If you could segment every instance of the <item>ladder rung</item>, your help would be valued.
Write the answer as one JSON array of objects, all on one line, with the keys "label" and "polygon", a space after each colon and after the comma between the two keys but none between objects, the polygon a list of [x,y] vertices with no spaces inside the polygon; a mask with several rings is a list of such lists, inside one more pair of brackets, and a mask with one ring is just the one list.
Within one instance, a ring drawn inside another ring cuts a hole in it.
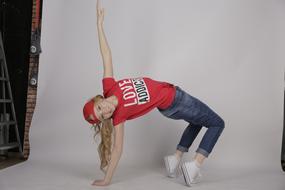
[{"label": "ladder rung", "polygon": [[14,121],[10,121],[6,122],[0,122],[0,128],[1,126],[10,125],[15,125],[17,123]]},{"label": "ladder rung", "polygon": [[8,79],[3,77],[0,77],[0,81],[8,81]]},{"label": "ladder rung", "polygon": [[0,103],[11,103],[13,101],[10,99],[0,99]]},{"label": "ladder rung", "polygon": [[16,142],[12,142],[14,143],[9,143],[0,145],[0,150],[6,150],[14,148],[19,147],[18,143]]}]

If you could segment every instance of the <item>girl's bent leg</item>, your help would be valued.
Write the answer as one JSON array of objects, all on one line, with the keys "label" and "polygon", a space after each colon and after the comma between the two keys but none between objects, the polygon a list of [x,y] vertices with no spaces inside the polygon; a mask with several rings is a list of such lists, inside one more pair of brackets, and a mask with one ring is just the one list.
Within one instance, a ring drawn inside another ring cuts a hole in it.
[{"label": "girl's bent leg", "polygon": [[203,126],[207,128],[207,130],[202,139],[199,147],[196,152],[208,157],[216,143],[223,130],[225,126],[223,119],[208,106],[204,103],[198,99],[192,96],[186,92],[179,88],[177,90],[179,91],[182,97],[176,107],[178,111],[169,116],[170,118],[177,119],[182,119],[188,122],[189,126],[185,130],[179,143],[176,148],[184,152],[187,152],[197,135]]},{"label": "girl's bent leg", "polygon": [[188,152],[189,148],[192,144],[195,139],[200,131],[202,127],[203,126],[197,125],[195,125],[190,123],[185,129],[181,137],[179,144],[177,146],[177,150],[180,150],[182,152]]},{"label": "girl's bent leg", "polygon": [[221,118],[217,116],[216,118],[211,118],[211,120],[207,122],[209,122],[209,124],[207,124],[204,126],[208,128],[201,141],[199,145],[199,148],[195,151],[205,156],[206,157],[208,157],[216,143],[224,128],[224,122]]}]

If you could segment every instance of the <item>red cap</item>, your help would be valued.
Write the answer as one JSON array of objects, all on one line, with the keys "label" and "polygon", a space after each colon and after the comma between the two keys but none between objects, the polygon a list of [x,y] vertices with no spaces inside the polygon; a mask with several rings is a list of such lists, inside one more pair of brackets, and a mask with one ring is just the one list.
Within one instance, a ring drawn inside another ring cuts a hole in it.
[{"label": "red cap", "polygon": [[[91,100],[89,101],[84,105],[83,112],[85,120],[92,124],[95,124],[100,122],[100,121],[96,116],[94,110],[94,104],[95,104],[94,100]],[[89,118],[88,120],[88,118],[91,114],[94,118],[94,120]]]}]

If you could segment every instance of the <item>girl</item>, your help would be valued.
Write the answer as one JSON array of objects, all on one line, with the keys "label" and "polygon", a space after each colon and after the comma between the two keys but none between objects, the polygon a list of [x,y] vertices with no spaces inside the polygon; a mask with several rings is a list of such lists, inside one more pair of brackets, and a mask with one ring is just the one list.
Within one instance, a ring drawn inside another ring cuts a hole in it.
[{"label": "girl", "polygon": [[[167,82],[157,81],[147,77],[129,78],[116,81],[113,76],[113,72],[111,52],[106,39],[103,29],[104,9],[100,8],[99,0],[97,0],[97,24],[101,54],[103,59],[104,75],[102,80],[103,86],[103,95],[97,95],[85,104],[83,110],[84,118],[95,127],[95,135],[101,133],[101,141],[98,150],[101,162],[100,169],[106,174],[103,180],[95,180],[91,185],[105,186],[110,184],[112,177],[122,153],[123,148],[124,130],[124,125],[127,120],[133,119],[143,115],[155,108],[156,108],[166,117],[177,120],[182,119],[189,123],[184,131],[174,154],[164,157],[165,165],[168,177],[177,177],[178,169],[181,169],[186,185],[191,186],[200,175],[200,168],[203,163],[204,159],[208,157],[217,141],[224,128],[224,121],[212,110],[206,105],[177,86]],[[187,151],[203,126],[205,126],[207,130],[203,137],[194,157],[193,161],[189,162],[180,163],[183,153]]]}]

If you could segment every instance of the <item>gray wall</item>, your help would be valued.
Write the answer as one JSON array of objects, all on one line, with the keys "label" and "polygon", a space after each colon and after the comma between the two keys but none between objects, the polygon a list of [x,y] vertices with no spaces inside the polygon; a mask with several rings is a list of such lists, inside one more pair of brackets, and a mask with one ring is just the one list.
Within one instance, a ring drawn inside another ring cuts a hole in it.
[{"label": "gray wall", "polygon": [[[120,79],[126,77],[147,76],[155,79],[174,83],[206,103],[222,116],[226,123],[226,127],[212,154],[205,164],[210,167],[279,167],[281,144],[283,115],[283,86],[285,34],[284,20],[285,16],[284,1],[278,0],[177,0],[102,0],[105,11],[105,30],[112,52],[115,78]],[[30,160],[46,159],[55,161],[60,160],[72,161],[76,164],[99,164],[97,145],[93,138],[93,132],[83,118],[82,106],[89,97],[102,92],[102,81],[103,72],[96,27],[96,0],[79,1],[75,0],[50,0],[44,2],[43,12],[42,43],[43,52],[40,58],[38,100],[30,134],[31,144]],[[170,120],[155,110],[142,117],[127,122],[125,128],[125,148],[120,164],[148,164],[161,165],[163,156],[173,153],[187,122]],[[203,130],[185,158],[190,160],[205,130]]]}]

